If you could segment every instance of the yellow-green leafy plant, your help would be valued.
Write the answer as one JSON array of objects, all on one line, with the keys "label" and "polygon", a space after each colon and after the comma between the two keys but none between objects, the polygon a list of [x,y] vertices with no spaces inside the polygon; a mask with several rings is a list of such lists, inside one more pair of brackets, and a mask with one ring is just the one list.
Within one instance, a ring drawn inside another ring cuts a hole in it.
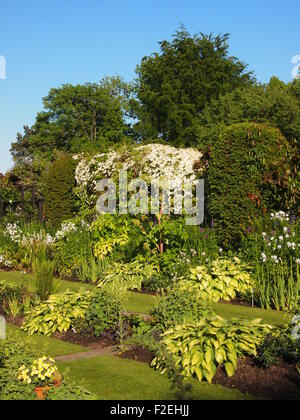
[{"label": "yellow-green leafy plant", "polygon": [[130,290],[141,290],[143,280],[152,276],[156,272],[156,268],[152,265],[147,265],[137,262],[139,261],[134,261],[131,263],[115,263],[109,267],[109,268],[106,272],[102,277],[99,283],[98,287],[109,287],[109,288],[121,291]]},{"label": "yellow-green leafy plant", "polygon": [[251,295],[251,293],[254,287],[254,282],[251,276],[246,270],[237,257],[233,261],[226,259],[214,260],[211,265],[205,266],[200,266],[190,269],[190,273],[189,277],[180,278],[179,285],[180,288],[195,293],[204,301],[219,302],[220,300],[229,301],[233,300],[240,296],[246,297]]},{"label": "yellow-green leafy plant", "polygon": [[22,325],[22,329],[32,335],[37,333],[49,336],[57,332],[67,332],[72,326],[74,321],[78,319],[84,319],[85,317],[86,311],[89,305],[91,293],[83,290],[77,292],[67,291],[65,293],[57,295],[52,295],[48,300],[32,309],[28,312]]},{"label": "yellow-green leafy plant", "polygon": [[[255,356],[257,351],[257,346],[261,344],[266,334],[269,333],[272,327],[262,324],[260,319],[249,321],[234,319],[227,321],[219,317],[206,318],[197,323],[177,325],[164,333],[162,337],[162,342],[165,346],[166,352],[172,354],[176,368],[180,369],[185,378],[197,377],[199,381],[205,380],[211,383],[216,373],[218,366],[223,366],[229,378],[233,376],[237,368],[239,356]],[[160,370],[163,375],[166,371],[165,356],[156,356],[152,362],[152,366]]]}]

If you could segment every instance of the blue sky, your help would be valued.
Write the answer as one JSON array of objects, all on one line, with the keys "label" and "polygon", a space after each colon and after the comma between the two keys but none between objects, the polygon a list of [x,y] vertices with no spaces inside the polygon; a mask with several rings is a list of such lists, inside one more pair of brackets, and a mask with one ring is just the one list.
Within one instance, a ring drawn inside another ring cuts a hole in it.
[{"label": "blue sky", "polygon": [[299,23],[300,7],[300,0],[271,0],[242,2],[238,0],[145,0],[18,0],[0,0],[0,54],[6,58],[7,66],[7,80],[0,80],[0,173],[8,169],[12,164],[9,151],[10,144],[25,124],[31,125],[34,121],[36,113],[42,109],[42,99],[48,92],[50,88],[66,83],[98,82],[104,75],[119,74],[129,80],[133,78],[136,65],[140,62],[142,57],[158,50],[158,41],[169,39],[182,22],[191,33],[202,32],[231,33],[230,52],[249,64],[249,68],[254,70],[258,79],[263,82],[268,81],[273,74],[286,81],[291,81],[292,57],[300,54],[300,27]]}]

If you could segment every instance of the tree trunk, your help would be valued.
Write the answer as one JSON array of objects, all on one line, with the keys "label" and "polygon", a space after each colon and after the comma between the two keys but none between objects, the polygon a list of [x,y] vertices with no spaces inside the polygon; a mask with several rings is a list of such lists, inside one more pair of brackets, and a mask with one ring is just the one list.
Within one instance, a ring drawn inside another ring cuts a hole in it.
[{"label": "tree trunk", "polygon": [[44,202],[43,200],[39,200],[38,203],[38,217],[40,222],[42,223],[44,220]]}]

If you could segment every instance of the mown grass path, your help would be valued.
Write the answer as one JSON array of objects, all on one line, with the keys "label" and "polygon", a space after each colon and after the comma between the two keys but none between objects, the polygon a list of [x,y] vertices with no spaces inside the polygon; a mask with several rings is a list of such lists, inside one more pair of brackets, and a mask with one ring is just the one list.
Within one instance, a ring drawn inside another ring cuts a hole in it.
[{"label": "mown grass path", "polygon": [[[261,318],[264,323],[266,323],[277,326],[285,324],[287,319],[284,313],[275,311],[249,307],[240,305],[235,305],[222,303],[213,304],[213,308],[216,314],[226,319],[237,318],[250,319]],[[126,312],[149,315],[152,309],[154,308],[157,301],[157,297],[143,293],[127,292]],[[23,283],[29,290],[34,291],[35,289],[35,277],[31,274],[23,274],[15,271],[9,272],[0,271],[0,280],[4,280],[13,285],[19,285]],[[82,288],[86,290],[92,290],[94,286],[93,285],[76,282],[72,282],[67,280],[59,280],[60,285],[59,292],[63,292],[67,290],[78,290]]]}]

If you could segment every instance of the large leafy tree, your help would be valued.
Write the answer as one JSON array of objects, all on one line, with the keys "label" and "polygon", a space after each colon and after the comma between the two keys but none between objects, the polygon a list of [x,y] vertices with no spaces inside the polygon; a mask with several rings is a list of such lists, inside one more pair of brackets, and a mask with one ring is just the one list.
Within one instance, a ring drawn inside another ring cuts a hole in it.
[{"label": "large leafy tree", "polygon": [[228,44],[229,34],[216,36],[203,34],[192,36],[183,28],[174,35],[172,42],[164,41],[160,43],[160,52],[144,58],[141,64],[137,69],[138,78],[137,89],[137,100],[135,107],[139,120],[136,129],[143,136],[160,138],[175,145],[194,145],[198,143],[199,115],[210,101],[236,88],[250,84],[252,80],[252,75],[245,70],[247,66],[236,58],[228,55]]},{"label": "large leafy tree", "polygon": [[199,141],[201,146],[214,143],[221,131],[228,125],[240,122],[261,122],[270,124],[280,129],[290,143],[299,143],[300,137],[300,81],[297,80],[291,83],[285,83],[281,81],[276,77],[272,77],[269,83],[262,85],[257,85],[239,88],[222,96],[217,99],[213,99],[205,108],[202,113],[199,122],[200,125],[199,130],[200,134]]},{"label": "large leafy tree", "polygon": [[73,85],[67,84],[59,88],[53,88],[43,100],[45,110],[37,114],[35,123],[32,128],[24,127],[24,135],[18,134],[16,142],[12,144],[11,152],[17,162],[31,159],[37,156],[47,156],[51,160],[55,150],[67,151],[81,151],[86,149],[101,150],[111,145],[125,140],[128,129],[124,117],[127,110],[126,104],[130,89],[120,78],[105,78],[98,84]]}]

